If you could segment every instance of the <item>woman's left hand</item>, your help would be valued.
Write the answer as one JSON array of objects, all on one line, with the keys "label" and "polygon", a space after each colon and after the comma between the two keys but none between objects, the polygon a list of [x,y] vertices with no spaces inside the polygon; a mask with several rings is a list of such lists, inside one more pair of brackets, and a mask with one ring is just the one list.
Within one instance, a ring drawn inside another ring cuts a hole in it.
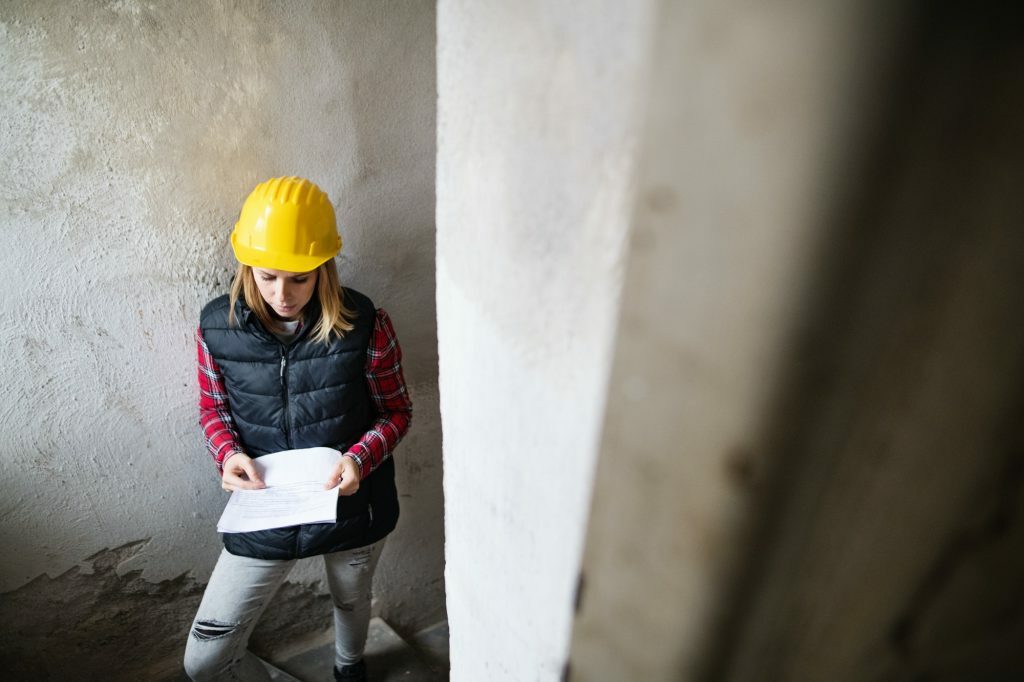
[{"label": "woman's left hand", "polygon": [[341,496],[348,496],[356,493],[359,487],[360,480],[359,467],[353,458],[346,454],[335,467],[324,489],[330,489],[341,484],[338,488],[338,494]]}]

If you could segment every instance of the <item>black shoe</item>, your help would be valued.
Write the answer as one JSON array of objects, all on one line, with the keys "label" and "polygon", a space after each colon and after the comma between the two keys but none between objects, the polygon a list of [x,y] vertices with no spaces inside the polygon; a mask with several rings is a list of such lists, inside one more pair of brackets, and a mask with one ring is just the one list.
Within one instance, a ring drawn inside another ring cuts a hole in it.
[{"label": "black shoe", "polygon": [[336,682],[367,682],[366,667],[364,661],[362,660],[354,664],[340,667],[334,666],[334,678]]}]

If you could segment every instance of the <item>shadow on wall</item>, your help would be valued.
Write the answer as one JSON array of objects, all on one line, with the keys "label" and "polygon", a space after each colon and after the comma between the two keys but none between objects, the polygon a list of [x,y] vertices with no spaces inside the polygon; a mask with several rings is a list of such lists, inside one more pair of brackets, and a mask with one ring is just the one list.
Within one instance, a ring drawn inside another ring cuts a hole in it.
[{"label": "shadow on wall", "polygon": [[725,609],[730,615],[704,672],[712,679],[1010,679],[1024,673],[1024,602],[1019,585],[1024,565],[1024,445],[1019,421],[1024,402],[1024,322],[1019,310],[1020,276],[1024,269],[1024,208],[1018,188],[1024,173],[1024,57],[1019,26],[988,5],[945,2],[913,6],[890,78],[878,95],[879,111],[866,139],[854,141],[867,150],[863,165],[848,180],[846,201],[835,208],[832,236],[818,262],[816,284],[786,367],[791,369],[766,421],[764,470],[751,463],[743,480],[763,496],[754,518],[762,520],[744,551],[747,574]]},{"label": "shadow on wall", "polygon": [[[690,59],[659,60],[648,135],[654,142],[641,162],[640,191],[616,357],[579,594],[568,679],[827,680],[1024,680],[1024,431],[1024,317],[1020,313],[1024,258],[1024,26],[1018,4],[942,1],[890,3],[824,3],[739,12],[707,2],[662,4],[664,43]],[[786,163],[806,155],[814,124],[788,139],[778,121],[799,121],[809,101],[827,104],[828,174]],[[818,63],[859,65],[830,79],[796,78],[792,54],[807,56],[810,44],[827,45]],[[797,193],[808,217],[756,210],[761,194],[791,199],[789,183],[820,191]],[[705,47],[704,27],[714,19],[724,35],[744,33],[744,48],[683,52],[682,45]],[[765,291],[790,298],[784,312],[764,320],[749,302]],[[779,244],[802,218],[811,226],[790,249],[753,248],[763,234]],[[825,19],[793,40],[784,10]],[[780,286],[764,273],[794,270],[796,287]],[[662,185],[675,192],[678,202],[642,200]],[[614,389],[635,377],[644,390],[637,398]],[[779,175],[744,185],[763,162]],[[765,118],[755,140],[744,137],[744,121]],[[763,57],[755,69],[734,68],[740,54]],[[767,263],[749,288],[729,288]],[[717,268],[702,273],[694,253]],[[779,349],[763,340],[781,329]]]}]

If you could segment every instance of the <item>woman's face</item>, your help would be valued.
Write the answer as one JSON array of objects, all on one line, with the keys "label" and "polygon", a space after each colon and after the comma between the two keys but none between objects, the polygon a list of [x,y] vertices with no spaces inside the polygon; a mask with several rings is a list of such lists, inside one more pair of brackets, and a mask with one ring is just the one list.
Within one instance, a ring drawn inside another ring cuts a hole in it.
[{"label": "woman's face", "polygon": [[310,300],[316,288],[317,278],[317,270],[304,273],[300,273],[260,268],[252,268],[253,277],[264,300],[278,316],[286,320],[296,319]]}]

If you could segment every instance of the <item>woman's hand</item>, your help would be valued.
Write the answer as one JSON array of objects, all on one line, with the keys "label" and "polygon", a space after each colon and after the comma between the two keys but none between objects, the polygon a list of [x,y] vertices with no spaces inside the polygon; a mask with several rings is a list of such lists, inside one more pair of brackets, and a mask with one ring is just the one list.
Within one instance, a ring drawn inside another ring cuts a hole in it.
[{"label": "woman's hand", "polygon": [[243,453],[237,452],[225,460],[223,468],[222,488],[226,491],[262,489],[266,487],[259,475],[252,459]]},{"label": "woman's hand", "polygon": [[325,485],[325,489],[330,489],[340,484],[338,491],[339,496],[348,496],[356,493],[359,487],[360,479],[359,467],[353,458],[346,454],[334,468],[330,477]]}]

